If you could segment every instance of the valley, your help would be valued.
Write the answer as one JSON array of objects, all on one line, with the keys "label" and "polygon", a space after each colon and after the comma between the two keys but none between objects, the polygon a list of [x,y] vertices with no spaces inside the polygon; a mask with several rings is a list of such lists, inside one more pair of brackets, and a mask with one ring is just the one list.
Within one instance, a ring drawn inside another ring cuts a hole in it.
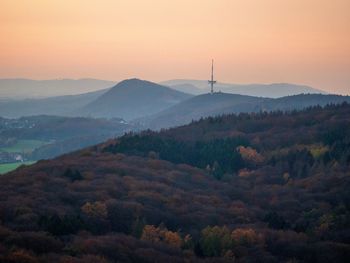
[{"label": "valley", "polygon": [[131,125],[120,119],[106,120],[87,118],[76,118],[68,117],[48,116],[40,115],[42,116],[24,117],[17,119],[8,119],[4,118],[0,119],[0,174],[11,171],[22,164],[30,164],[41,159],[47,159],[88,146],[99,143],[109,138],[121,135],[131,130],[137,131],[137,127]]}]

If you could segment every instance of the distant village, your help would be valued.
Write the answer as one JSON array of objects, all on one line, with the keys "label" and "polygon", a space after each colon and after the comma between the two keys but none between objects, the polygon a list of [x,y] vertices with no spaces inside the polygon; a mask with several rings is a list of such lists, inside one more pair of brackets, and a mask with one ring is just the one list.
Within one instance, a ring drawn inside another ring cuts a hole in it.
[{"label": "distant village", "polygon": [[26,160],[22,153],[4,152],[0,152],[0,164],[9,163],[20,162],[22,162],[26,161]]},{"label": "distant village", "polygon": [[[9,130],[14,129],[26,129],[35,127],[35,123],[32,123],[26,119],[10,119],[0,118],[0,164],[8,163],[21,162],[27,161],[27,158],[24,153],[20,152],[8,152],[3,150],[2,148],[11,146],[17,142],[16,138],[9,137]],[[6,134],[2,134],[5,132],[6,130]]]}]

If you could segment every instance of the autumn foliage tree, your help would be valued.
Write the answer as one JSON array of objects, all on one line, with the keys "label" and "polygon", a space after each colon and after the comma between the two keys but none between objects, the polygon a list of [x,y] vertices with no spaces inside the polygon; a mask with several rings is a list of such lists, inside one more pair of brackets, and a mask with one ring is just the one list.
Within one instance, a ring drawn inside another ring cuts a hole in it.
[{"label": "autumn foliage tree", "polygon": [[105,203],[98,201],[91,203],[89,202],[85,203],[81,208],[82,212],[86,214],[86,215],[90,217],[105,218],[107,217],[107,207]]},{"label": "autumn foliage tree", "polygon": [[149,241],[155,243],[163,243],[169,245],[173,247],[179,248],[183,245],[183,241],[179,233],[168,230],[166,227],[162,226],[156,227],[152,225],[146,225],[143,230],[143,232],[141,238],[142,240]]}]

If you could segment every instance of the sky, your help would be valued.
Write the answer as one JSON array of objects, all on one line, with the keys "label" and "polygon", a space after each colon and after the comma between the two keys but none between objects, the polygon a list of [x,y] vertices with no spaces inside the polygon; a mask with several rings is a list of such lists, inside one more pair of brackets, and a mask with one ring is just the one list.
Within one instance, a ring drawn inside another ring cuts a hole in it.
[{"label": "sky", "polygon": [[118,80],[134,77],[155,81],[174,79],[208,79],[210,75],[210,64],[212,57],[215,61],[215,73],[217,81],[236,83],[264,83],[285,82],[309,85],[329,92],[350,95],[350,0],[345,0],[0,0],[0,78],[19,78],[46,79],[69,78],[92,78]]}]

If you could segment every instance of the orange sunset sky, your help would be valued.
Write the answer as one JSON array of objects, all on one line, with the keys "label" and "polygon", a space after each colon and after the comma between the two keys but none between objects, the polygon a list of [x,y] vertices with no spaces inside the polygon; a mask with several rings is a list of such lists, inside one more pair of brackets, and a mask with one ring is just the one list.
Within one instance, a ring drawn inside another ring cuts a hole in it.
[{"label": "orange sunset sky", "polygon": [[37,79],[66,78],[94,78],[114,80],[136,77],[156,81],[178,78],[209,79],[210,61],[214,57],[216,65],[216,77],[220,82],[252,83],[290,82],[308,85],[334,93],[350,94],[350,0],[66,0],[0,0],[0,78],[14,78],[21,77]]}]

